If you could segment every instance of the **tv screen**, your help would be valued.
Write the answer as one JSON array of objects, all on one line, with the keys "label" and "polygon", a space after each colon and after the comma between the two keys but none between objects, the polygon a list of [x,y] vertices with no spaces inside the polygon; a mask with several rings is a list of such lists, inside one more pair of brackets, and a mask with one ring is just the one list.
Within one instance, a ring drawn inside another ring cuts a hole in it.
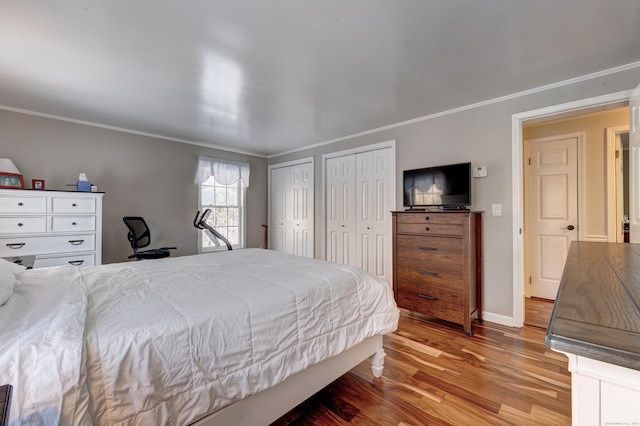
[{"label": "tv screen", "polygon": [[403,200],[404,206],[409,208],[420,207],[437,207],[461,208],[471,205],[471,162],[403,171],[403,189],[404,193]]}]

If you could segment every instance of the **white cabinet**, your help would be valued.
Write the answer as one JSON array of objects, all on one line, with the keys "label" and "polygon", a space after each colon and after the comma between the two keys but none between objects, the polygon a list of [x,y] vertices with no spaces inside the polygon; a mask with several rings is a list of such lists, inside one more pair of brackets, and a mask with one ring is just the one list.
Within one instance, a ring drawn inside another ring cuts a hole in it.
[{"label": "white cabinet", "polygon": [[334,156],[326,159],[325,180],[326,260],[356,266],[391,284],[392,280],[392,239],[391,212],[395,207],[394,189],[395,185],[395,171],[394,152],[392,146],[350,154]]},{"label": "white cabinet", "polygon": [[569,369],[572,374],[572,424],[577,426],[622,425],[632,425],[640,423],[640,371],[627,368],[564,352],[569,359]]},{"label": "white cabinet", "polygon": [[313,209],[314,197],[314,170],[312,158],[295,164],[283,164],[270,166],[270,248],[284,253],[313,258],[315,253],[313,249],[314,243],[314,213]]},{"label": "white cabinet", "polygon": [[102,228],[102,193],[67,192],[63,191],[41,191],[6,189],[0,189],[0,257],[13,261],[20,262],[32,257],[34,268],[69,264],[87,266],[101,264]]}]

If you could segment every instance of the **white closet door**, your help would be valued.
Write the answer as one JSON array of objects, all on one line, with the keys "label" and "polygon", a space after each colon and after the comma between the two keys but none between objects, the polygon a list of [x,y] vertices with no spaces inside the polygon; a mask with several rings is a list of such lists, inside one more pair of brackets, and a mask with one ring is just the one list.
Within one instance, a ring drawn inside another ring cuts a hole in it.
[{"label": "white closet door", "polygon": [[392,284],[391,213],[395,206],[394,185],[395,166],[394,161],[393,148],[389,147],[362,152],[327,158],[325,172],[326,260],[356,266]]},{"label": "white closet door", "polygon": [[310,162],[291,167],[291,189],[292,221],[291,225],[292,241],[292,254],[313,258],[313,237],[312,239],[313,227],[313,166]]},{"label": "white closet door", "polygon": [[355,166],[356,162],[354,155],[345,156],[328,159],[326,165],[326,233],[327,237],[326,244],[326,251],[327,259],[333,262],[357,266],[355,252],[355,222],[356,218],[355,211]]},{"label": "white closet door", "polygon": [[270,225],[269,229],[270,239],[270,248],[276,251],[287,253],[289,252],[287,246],[288,231],[290,228],[290,220],[287,206],[288,204],[288,197],[290,190],[290,167],[283,167],[281,168],[273,168],[271,171],[270,182],[271,186],[270,191]]},{"label": "white closet door", "polygon": [[391,247],[391,215],[389,211],[393,210],[394,202],[392,195],[393,178],[392,173],[394,169],[391,164],[392,158],[392,148],[386,148],[373,151],[356,154],[356,211],[357,219],[355,224],[357,237],[355,250],[356,265],[372,275],[391,283],[392,260],[390,251],[387,247]]},{"label": "white closet door", "polygon": [[270,219],[269,232],[270,248],[280,252],[314,258],[314,176],[313,161],[303,163],[270,167]]}]

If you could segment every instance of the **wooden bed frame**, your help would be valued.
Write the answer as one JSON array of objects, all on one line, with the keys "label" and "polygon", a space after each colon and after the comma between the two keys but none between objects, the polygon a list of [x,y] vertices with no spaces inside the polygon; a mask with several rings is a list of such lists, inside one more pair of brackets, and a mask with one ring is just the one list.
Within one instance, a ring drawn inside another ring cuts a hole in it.
[{"label": "wooden bed frame", "polygon": [[227,406],[216,412],[212,413],[192,424],[194,426],[224,426],[228,425],[241,426],[249,426],[268,425],[365,360],[371,357],[371,367],[374,377],[381,377],[384,366],[385,353],[383,347],[383,338],[380,334],[369,338],[345,352],[313,366],[291,376],[277,386],[253,395]]}]

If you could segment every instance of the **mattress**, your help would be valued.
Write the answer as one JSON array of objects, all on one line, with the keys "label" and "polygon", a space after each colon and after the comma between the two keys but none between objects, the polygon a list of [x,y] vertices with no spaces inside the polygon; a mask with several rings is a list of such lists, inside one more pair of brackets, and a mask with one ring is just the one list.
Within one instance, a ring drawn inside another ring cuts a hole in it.
[{"label": "mattress", "polygon": [[26,271],[19,275],[21,283],[7,303],[0,308],[0,382],[14,384],[11,424],[188,424],[235,401],[274,386],[293,374],[344,351],[373,335],[389,333],[396,328],[399,314],[389,285],[356,268],[259,249],[246,249],[227,252],[79,268],[70,266]]}]

